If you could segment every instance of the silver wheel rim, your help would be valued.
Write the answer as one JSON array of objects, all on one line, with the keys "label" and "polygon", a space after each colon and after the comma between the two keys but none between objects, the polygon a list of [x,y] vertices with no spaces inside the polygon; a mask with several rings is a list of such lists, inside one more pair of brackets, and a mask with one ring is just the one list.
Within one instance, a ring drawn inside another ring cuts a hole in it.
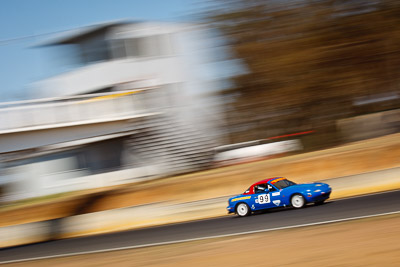
[{"label": "silver wheel rim", "polygon": [[292,199],[292,204],[295,208],[299,208],[303,206],[304,205],[304,201],[303,197],[299,195],[295,195]]},{"label": "silver wheel rim", "polygon": [[245,216],[247,214],[248,210],[247,206],[244,204],[239,204],[238,208],[237,209],[238,214],[241,216]]}]

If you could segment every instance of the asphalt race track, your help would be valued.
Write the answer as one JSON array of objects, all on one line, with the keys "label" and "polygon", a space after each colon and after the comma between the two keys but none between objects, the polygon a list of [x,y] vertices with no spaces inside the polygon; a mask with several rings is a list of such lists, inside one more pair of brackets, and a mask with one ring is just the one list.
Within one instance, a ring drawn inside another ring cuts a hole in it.
[{"label": "asphalt race track", "polygon": [[0,264],[11,261],[68,255],[79,253],[95,252],[101,250],[123,249],[129,247],[152,245],[160,243],[232,234],[300,225],[318,223],[336,220],[400,211],[400,190],[397,191],[333,201],[320,206],[311,205],[299,210],[290,208],[265,212],[242,218],[232,215],[220,218],[142,229],[78,238],[60,240],[8,248],[0,249]]}]

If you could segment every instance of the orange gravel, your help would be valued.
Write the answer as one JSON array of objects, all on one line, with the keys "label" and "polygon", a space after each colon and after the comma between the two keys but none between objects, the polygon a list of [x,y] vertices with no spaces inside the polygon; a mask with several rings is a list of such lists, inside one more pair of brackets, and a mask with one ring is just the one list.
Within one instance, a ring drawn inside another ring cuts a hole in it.
[{"label": "orange gravel", "polygon": [[400,266],[400,215],[394,215],[377,218],[360,220],[319,226],[315,226],[255,234],[236,237],[214,239],[146,248],[60,258],[12,264],[5,266],[22,266],[39,267],[56,266],[61,267],[84,266],[152,266],[165,267],[227,266],[231,267],[238,266],[294,266],[298,267],[327,266]]}]

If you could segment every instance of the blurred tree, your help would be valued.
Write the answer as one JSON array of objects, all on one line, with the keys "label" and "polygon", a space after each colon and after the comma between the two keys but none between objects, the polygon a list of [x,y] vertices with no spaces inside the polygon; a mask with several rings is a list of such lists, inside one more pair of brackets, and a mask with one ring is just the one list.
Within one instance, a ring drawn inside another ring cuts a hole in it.
[{"label": "blurred tree", "polygon": [[[231,142],[237,142],[265,138],[270,136],[312,129],[320,133],[332,133],[324,142],[336,143],[335,132],[335,120],[355,115],[353,101],[359,97],[374,96],[383,92],[399,92],[400,62],[400,3],[395,0],[378,0],[374,1],[360,0],[347,1],[343,0],[300,0],[288,1],[266,0],[214,0],[206,17],[209,24],[218,29],[227,38],[235,57],[241,59],[248,69],[247,73],[234,78],[234,88],[222,92],[226,96],[236,96],[227,116],[231,135]],[[371,112],[380,110],[371,105],[366,112]]]}]

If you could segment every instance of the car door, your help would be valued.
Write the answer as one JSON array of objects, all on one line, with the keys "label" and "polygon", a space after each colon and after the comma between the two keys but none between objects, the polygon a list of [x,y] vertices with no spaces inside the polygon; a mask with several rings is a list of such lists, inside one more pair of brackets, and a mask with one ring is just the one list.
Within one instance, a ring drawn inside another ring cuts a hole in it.
[{"label": "car door", "polygon": [[270,202],[272,203],[271,207],[276,207],[283,206],[283,203],[281,197],[282,197],[281,194],[282,193],[281,190],[280,190],[274,186],[268,183],[267,186],[267,188],[270,194]]},{"label": "car door", "polygon": [[261,185],[256,185],[254,189],[254,193],[253,198],[255,210],[263,209],[267,209],[273,207],[274,205],[272,201],[271,200],[271,193],[270,193],[268,188],[268,184],[259,184]]}]

